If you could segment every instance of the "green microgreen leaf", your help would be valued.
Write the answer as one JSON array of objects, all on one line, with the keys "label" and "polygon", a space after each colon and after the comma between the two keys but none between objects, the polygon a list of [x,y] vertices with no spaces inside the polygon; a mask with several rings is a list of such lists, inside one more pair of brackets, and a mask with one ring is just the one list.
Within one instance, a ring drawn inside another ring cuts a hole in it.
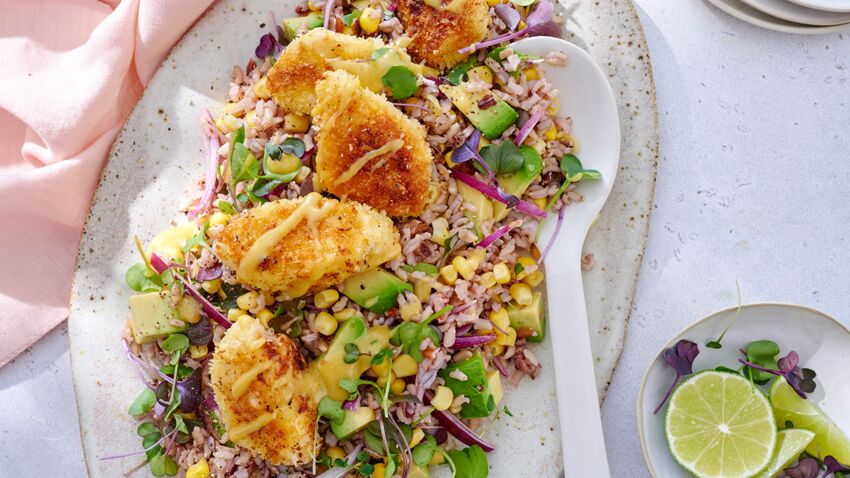
[{"label": "green microgreen leaf", "polygon": [[168,353],[173,353],[177,352],[182,353],[186,351],[190,345],[188,337],[183,334],[172,334],[161,343],[161,349]]},{"label": "green microgreen leaf", "polygon": [[740,283],[736,280],[736,285],[738,302],[738,306],[735,314],[733,318],[718,338],[717,340],[711,341],[706,344],[707,347],[715,349],[719,349],[722,348],[722,341],[727,333],[731,328],[737,321],[740,315],[742,307],[742,304]]},{"label": "green microgreen leaf", "polygon": [[142,448],[146,450],[146,456],[148,460],[153,458],[161,453],[162,449],[157,443],[161,440],[162,434],[158,431],[156,431],[147,435],[143,437],[142,444]]},{"label": "green microgreen leaf", "polygon": [[456,476],[467,478],[487,478],[489,471],[486,455],[483,450],[478,445],[474,445],[462,450],[453,450],[448,453],[452,460],[455,467]]},{"label": "green microgreen leaf", "polygon": [[372,60],[376,60],[380,58],[390,52],[392,49],[388,47],[382,47],[373,51],[371,58]]},{"label": "green microgreen leaf", "polygon": [[152,423],[148,422],[142,422],[137,429],[137,433],[140,437],[144,438],[147,436],[161,433],[158,427]]},{"label": "green microgreen leaf", "polygon": [[399,100],[408,98],[414,94],[418,88],[416,75],[408,68],[404,66],[397,65],[390,68],[382,78],[382,82],[391,92],[393,98]]},{"label": "green microgreen leaf", "polygon": [[345,26],[350,26],[354,24],[352,23],[362,15],[362,11],[356,8],[353,11],[345,15],[343,15],[342,20]]},{"label": "green microgreen leaf", "polygon": [[352,343],[347,343],[344,347],[344,354],[343,361],[347,364],[352,364],[359,359],[361,354],[359,349],[356,344]]},{"label": "green microgreen leaf", "polygon": [[175,428],[180,432],[187,434],[189,433],[188,429],[183,417],[179,415],[173,415],[173,416],[175,423]]},{"label": "green microgreen leaf", "polygon": [[227,214],[235,214],[236,210],[232,204],[228,202],[223,200],[219,200],[216,204],[217,209],[220,211]]},{"label": "green microgreen leaf", "polygon": [[206,233],[209,227],[209,222],[203,224],[203,226],[198,232],[186,241],[182,249],[185,254],[192,250],[193,247],[198,246],[202,246],[209,247],[209,245],[206,241]]},{"label": "green microgreen leaf", "polygon": [[524,161],[524,156],[516,145],[510,141],[503,141],[497,145],[487,145],[480,151],[480,155],[491,168],[495,174],[511,174],[522,168]]},{"label": "green microgreen leaf", "polygon": [[159,369],[161,373],[170,376],[176,376],[177,380],[181,380],[191,375],[195,371],[192,368],[182,364],[177,365],[177,372],[175,375],[175,365],[171,364],[168,364]]},{"label": "green microgreen leaf", "polygon": [[231,160],[231,183],[234,185],[239,182],[255,178],[258,176],[259,166],[258,160],[250,150],[241,143],[234,143],[233,152]]},{"label": "green microgreen leaf", "polygon": [[162,277],[152,271],[143,263],[137,263],[130,267],[125,274],[125,280],[128,286],[133,290],[139,292],[155,292],[163,289],[163,284]]},{"label": "green microgreen leaf", "polygon": [[420,263],[415,265],[405,265],[401,266],[402,270],[410,273],[415,272],[421,272],[427,275],[434,276],[438,275],[439,271],[435,265],[426,263]]},{"label": "green microgreen leaf", "polygon": [[287,137],[284,141],[280,146],[281,150],[283,154],[290,154],[299,158],[303,157],[306,150],[306,145],[301,139],[293,137]]},{"label": "green microgreen leaf", "polygon": [[502,411],[507,415],[510,417],[514,417],[514,416],[510,409],[506,406],[504,406]]},{"label": "green microgreen leaf", "polygon": [[358,393],[359,386],[364,385],[368,385],[374,387],[380,395],[383,391],[382,388],[372,381],[359,379],[343,379],[338,382],[340,388],[350,393],[349,399],[353,399]]},{"label": "green microgreen leaf", "polygon": [[170,476],[176,475],[178,468],[177,464],[169,455],[159,454],[150,461],[150,466],[151,472],[155,477]]},{"label": "green microgreen leaf", "polygon": [[[767,340],[759,340],[749,344],[746,348],[747,361],[759,366],[770,369],[778,369],[778,356],[780,352],[780,348],[775,342]],[[762,386],[775,377],[772,374],[747,367],[747,373],[751,373],[752,381]]]},{"label": "green microgreen leaf", "polygon": [[387,348],[380,351],[372,358],[371,363],[373,365],[380,365],[385,361],[387,357],[392,357],[393,353],[392,349]]},{"label": "green microgreen leaf", "polygon": [[430,464],[437,447],[436,441],[432,434],[425,434],[424,438],[420,444],[413,448],[412,452],[413,460],[417,465],[424,468]]},{"label": "green microgreen leaf", "polygon": [[152,409],[155,403],[156,399],[155,393],[146,387],[137,397],[128,409],[128,414],[137,417],[143,415]]},{"label": "green microgreen leaf", "polygon": [[522,263],[516,263],[514,267],[514,271],[516,275],[518,275],[524,271],[525,269]]},{"label": "green microgreen leaf", "polygon": [[477,55],[473,55],[451,69],[447,75],[447,81],[451,84],[455,86],[459,85],[468,71],[480,64],[477,60]]},{"label": "green microgreen leaf", "polygon": [[342,402],[330,399],[329,397],[325,397],[319,402],[318,409],[318,415],[322,417],[327,418],[330,422],[339,423],[344,420],[345,412],[342,408]]},{"label": "green microgreen leaf", "polygon": [[179,406],[181,402],[181,396],[180,391],[175,388],[173,391],[171,400],[169,404],[166,408],[164,415],[164,420],[168,421]]}]

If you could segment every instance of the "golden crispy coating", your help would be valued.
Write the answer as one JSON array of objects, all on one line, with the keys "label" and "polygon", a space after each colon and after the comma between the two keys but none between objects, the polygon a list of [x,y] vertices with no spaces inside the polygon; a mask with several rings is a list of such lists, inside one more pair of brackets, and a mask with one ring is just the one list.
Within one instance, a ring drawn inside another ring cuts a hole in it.
[{"label": "golden crispy coating", "polygon": [[263,204],[232,217],[214,243],[214,250],[223,263],[236,271],[240,282],[262,290],[277,292],[286,297],[294,298],[335,285],[351,275],[373,268],[400,255],[399,233],[387,215],[361,204],[324,198],[317,193],[312,194],[293,200],[283,199]]},{"label": "golden crispy coating", "polygon": [[244,316],[230,328],[216,347],[210,370],[212,386],[221,418],[232,441],[255,452],[276,465],[293,465],[309,463],[315,444],[318,402],[325,392],[323,386],[312,373],[306,371],[306,364],[295,343],[286,335],[277,335],[263,327],[257,319]]},{"label": "golden crispy coating", "polygon": [[433,160],[422,125],[402,113],[382,96],[362,88],[358,79],[346,72],[336,71],[327,74],[316,86],[319,101],[313,113],[315,122],[320,128],[317,142],[316,171],[321,187],[339,197],[351,199],[367,204],[394,217],[419,215],[428,201]]},{"label": "golden crispy coating", "polygon": [[397,4],[399,17],[405,29],[405,34],[411,38],[408,50],[415,61],[423,61],[430,66],[443,70],[464,59],[467,55],[458,54],[458,50],[485,38],[488,32],[490,16],[486,0],[454,0],[441,9],[436,9],[426,4],[424,0],[399,0]]}]

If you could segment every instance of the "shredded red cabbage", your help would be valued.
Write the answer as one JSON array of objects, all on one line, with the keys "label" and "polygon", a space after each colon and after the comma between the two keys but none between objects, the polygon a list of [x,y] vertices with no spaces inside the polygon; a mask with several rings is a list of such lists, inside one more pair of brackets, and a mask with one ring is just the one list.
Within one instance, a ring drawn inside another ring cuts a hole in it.
[{"label": "shredded red cabbage", "polygon": [[496,339],[496,335],[479,335],[475,336],[468,336],[456,337],[454,344],[449,347],[455,349],[460,349],[480,346],[491,342]]},{"label": "shredded red cabbage", "polygon": [[493,357],[492,362],[497,369],[503,377],[509,377],[510,375],[507,369],[506,365],[503,361],[503,359],[501,356]]},{"label": "shredded red cabbage", "polygon": [[[226,329],[231,327],[232,323],[210,302],[185,278],[173,269],[173,276],[182,282],[187,293],[193,297],[201,305],[204,312],[208,317],[214,320]],[[150,263],[156,272],[160,274],[170,267],[156,254],[152,253],[150,259]]]},{"label": "shredded red cabbage", "polygon": [[[482,450],[489,453],[495,450],[494,446],[484,440],[470,429],[459,419],[449,412],[443,411],[435,410],[431,413],[443,427],[453,436],[463,443],[469,446],[474,445],[480,446]],[[433,398],[432,392],[426,392],[429,400]]]},{"label": "shredded red cabbage", "polygon": [[[534,10],[526,19],[526,28],[518,31],[504,34],[482,42],[476,42],[457,51],[461,54],[469,54],[481,49],[500,44],[509,41],[527,34],[533,36],[560,36],[560,26],[551,21],[554,11],[554,6],[552,2],[548,0],[540,0]],[[552,35],[554,32],[552,25],[558,27],[558,35]],[[542,25],[551,23],[551,25]]]},{"label": "shredded red cabbage", "polygon": [[541,255],[537,261],[537,265],[542,264],[546,256],[554,244],[556,240],[562,225],[564,216],[564,208],[562,207],[559,211],[555,230],[553,235],[544,249]]},{"label": "shredded red cabbage", "polygon": [[[482,182],[471,176],[453,169],[451,173],[455,179],[464,183],[477,190],[486,196],[510,206],[509,202],[500,195],[495,187],[489,185]],[[528,215],[539,218],[545,218],[547,213],[533,204],[523,200],[517,200],[516,209]]]},{"label": "shredded red cabbage", "polygon": [[215,194],[218,181],[218,175],[219,159],[218,151],[221,145],[216,135],[212,135],[209,140],[208,162],[207,167],[204,190],[201,198],[196,208],[187,215],[191,218],[195,218],[199,214],[207,210],[211,204]]},{"label": "shredded red cabbage", "polygon": [[542,118],[544,114],[544,110],[540,109],[529,118],[522,127],[517,133],[517,136],[514,142],[517,147],[521,146],[524,141],[533,129]]},{"label": "shredded red cabbage", "polygon": [[201,282],[217,279],[221,277],[223,272],[221,263],[216,265],[199,269],[197,276],[197,280]]},{"label": "shredded red cabbage", "polygon": [[491,245],[497,240],[509,232],[511,228],[507,225],[506,225],[499,228],[495,231],[480,241],[476,246],[477,247],[485,248],[485,249]]},{"label": "shredded red cabbage", "polygon": [[326,0],[324,8],[324,29],[331,29],[331,24],[332,14],[335,2],[335,0]]}]

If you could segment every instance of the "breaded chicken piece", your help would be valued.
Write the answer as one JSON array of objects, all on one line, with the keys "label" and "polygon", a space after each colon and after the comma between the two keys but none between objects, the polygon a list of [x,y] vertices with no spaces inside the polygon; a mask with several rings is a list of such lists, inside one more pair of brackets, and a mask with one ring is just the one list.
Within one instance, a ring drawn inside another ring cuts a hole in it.
[{"label": "breaded chicken piece", "polygon": [[382,96],[362,88],[358,79],[346,72],[336,71],[327,74],[316,86],[319,102],[313,112],[315,122],[320,128],[317,141],[316,171],[320,187],[339,197],[351,199],[367,204],[394,217],[420,215],[428,200],[433,160],[422,125],[402,113]]},{"label": "breaded chicken piece", "polygon": [[[364,38],[333,32],[326,29],[318,28],[301,35],[285,48],[282,54],[268,74],[268,86],[274,101],[286,111],[301,114],[310,114],[317,101],[315,90],[315,83],[322,79],[323,72],[336,69],[346,69],[355,74],[363,73],[370,80],[364,86],[379,92],[383,87],[381,80],[382,72],[369,71],[376,62],[371,62],[372,56],[375,50],[390,47],[395,54],[391,59],[396,64],[408,66],[415,74],[424,73],[424,68],[411,62],[409,55],[394,45],[389,46],[377,38]],[[390,65],[381,65],[388,69]]]},{"label": "breaded chicken piece", "polygon": [[397,0],[397,12],[407,34],[411,39],[408,50],[415,61],[424,61],[427,65],[443,70],[463,60],[467,55],[459,54],[458,50],[484,39],[488,32],[490,18],[487,0],[452,0],[440,9],[435,9],[423,0]]},{"label": "breaded chicken piece", "polygon": [[260,455],[275,465],[296,465],[310,462],[315,446],[318,402],[325,393],[323,385],[315,374],[308,372],[305,360],[293,340],[284,335],[278,335],[267,329],[255,318],[243,316],[229,329],[216,347],[210,370],[212,386],[221,419],[225,426],[230,440]]},{"label": "breaded chicken piece", "polygon": [[294,298],[335,285],[352,275],[378,266],[400,255],[399,233],[387,216],[364,205],[353,202],[341,202],[323,197],[316,192],[293,200],[282,199],[257,206],[231,218],[213,244],[214,250],[224,264],[235,271],[240,282],[265,291],[278,292],[286,298]]}]

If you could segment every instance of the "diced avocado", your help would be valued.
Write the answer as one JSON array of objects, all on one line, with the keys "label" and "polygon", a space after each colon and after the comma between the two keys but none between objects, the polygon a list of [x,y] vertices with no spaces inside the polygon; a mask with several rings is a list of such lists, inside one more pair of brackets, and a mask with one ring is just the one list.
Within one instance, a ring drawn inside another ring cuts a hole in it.
[{"label": "diced avocado", "polygon": [[283,25],[284,35],[290,42],[302,32],[302,25],[306,25],[306,30],[309,30],[323,26],[324,22],[323,14],[315,12],[305,16],[286,18],[283,21]]},{"label": "diced avocado", "polygon": [[368,407],[360,407],[355,410],[344,410],[344,414],[342,420],[338,422],[331,422],[331,429],[335,436],[340,440],[346,440],[352,435],[364,429],[368,424],[376,419],[375,411]]},{"label": "diced avocado", "polygon": [[[486,138],[490,140],[500,137],[502,133],[517,121],[519,115],[510,105],[489,90],[470,92],[462,82],[459,86],[441,85],[440,89],[469,120],[472,124],[478,128]],[[494,104],[484,109],[479,106],[479,102],[489,96],[493,98]]]},{"label": "diced avocado", "polygon": [[174,333],[186,330],[186,324],[180,319],[176,309],[171,303],[171,293],[167,291],[153,292],[131,296],[129,300],[131,312],[131,321],[134,340],[140,344],[151,343]]},{"label": "diced avocado", "polygon": [[482,228],[482,224],[486,221],[493,219],[493,213],[494,209],[493,202],[483,194],[477,190],[463,183],[459,182],[457,184],[458,191],[463,198],[464,202],[468,203],[474,207],[477,211],[467,211],[466,214],[469,219],[472,220],[475,226],[475,231],[479,238],[483,238]]},{"label": "diced avocado", "polygon": [[[390,329],[385,326],[379,326],[367,327],[365,321],[359,317],[354,317],[341,323],[334,338],[326,352],[319,357],[315,363],[328,391],[328,397],[335,400],[346,400],[350,394],[339,386],[339,381],[343,379],[356,380],[371,366],[371,357],[389,346]],[[361,354],[360,358],[352,363],[345,363],[345,347],[348,343],[356,345]]]},{"label": "diced avocado", "polygon": [[430,478],[431,475],[429,466],[421,467],[415,463],[411,463],[411,467],[408,474],[408,478]]},{"label": "diced avocado", "polygon": [[[527,190],[530,185],[541,173],[543,169],[543,161],[541,155],[533,148],[524,144],[520,150],[524,157],[524,162],[522,167],[518,170],[510,174],[501,174],[497,176],[498,182],[504,191],[508,194],[514,195],[519,197]],[[498,222],[508,215],[508,210],[506,205],[500,202],[494,202],[493,207],[493,216]]]},{"label": "diced avocado", "polygon": [[[470,401],[462,406],[460,415],[464,418],[480,418],[490,416],[495,409],[496,405],[495,398],[489,389],[489,381],[483,359],[478,351],[473,356],[460,362],[451,364],[439,372],[440,377],[444,378],[446,386],[450,388],[456,397],[463,394]],[[467,380],[460,380],[464,375]]]},{"label": "diced avocado", "polygon": [[526,340],[530,342],[543,342],[545,335],[546,316],[545,305],[540,291],[534,292],[531,304],[523,307],[518,306],[512,302],[507,306],[507,311],[511,327],[518,330],[524,328],[531,328],[535,333]]},{"label": "diced avocado", "polygon": [[386,270],[379,268],[354,275],[343,282],[340,286],[340,291],[349,298],[368,310],[381,314],[385,313],[389,310],[398,306],[398,295],[404,292],[413,290],[412,286]]}]

